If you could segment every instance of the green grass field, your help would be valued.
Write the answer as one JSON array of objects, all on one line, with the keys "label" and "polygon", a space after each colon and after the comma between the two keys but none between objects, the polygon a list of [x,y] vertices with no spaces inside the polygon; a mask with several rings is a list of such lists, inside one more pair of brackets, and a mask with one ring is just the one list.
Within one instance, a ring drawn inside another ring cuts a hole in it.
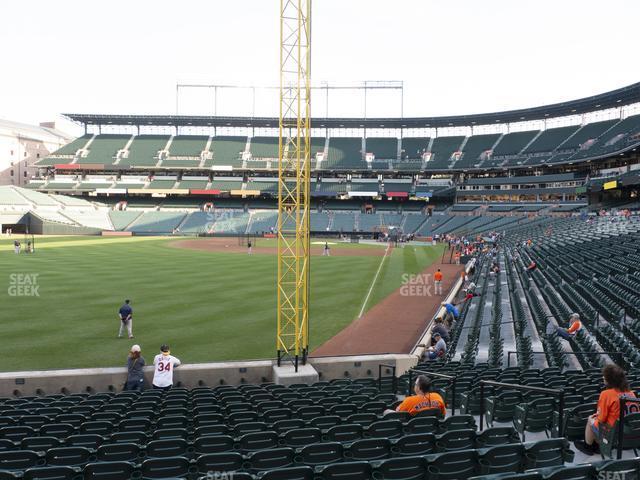
[{"label": "green grass field", "polygon": [[[1,320],[4,359],[1,371],[121,366],[133,341],[116,338],[119,323],[117,311],[125,298],[130,298],[134,309],[134,336],[148,358],[155,354],[161,343],[170,343],[173,353],[187,363],[226,360],[272,358],[275,353],[275,256],[222,253],[181,249],[169,246],[174,239],[151,237],[37,237],[35,255],[15,255],[8,239],[0,245],[0,277],[3,281]],[[382,257],[376,256],[312,257],[310,328],[311,348],[320,345],[350,323],[358,315]],[[386,260],[367,304],[368,309],[401,285],[402,273],[418,273],[442,255],[441,246],[396,248]],[[10,296],[10,285],[20,274],[37,274],[38,296]],[[355,249],[384,247],[364,245],[347,245]]]}]

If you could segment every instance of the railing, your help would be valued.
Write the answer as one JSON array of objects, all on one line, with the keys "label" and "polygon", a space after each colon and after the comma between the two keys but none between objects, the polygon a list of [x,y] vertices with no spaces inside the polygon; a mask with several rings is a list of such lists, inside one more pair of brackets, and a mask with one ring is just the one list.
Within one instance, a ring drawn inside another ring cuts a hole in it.
[{"label": "railing", "polygon": [[[408,373],[409,387],[409,391],[413,382],[413,373],[423,374],[431,377],[440,378],[444,379],[451,380],[452,389],[451,390],[451,416],[455,416],[456,384],[457,378],[453,376],[439,373],[426,371],[424,370],[410,369]],[[411,394],[410,390],[408,393]]]},{"label": "railing", "polygon": [[378,390],[382,392],[382,368],[390,368],[392,371],[393,387],[393,393],[397,393],[397,385],[396,366],[389,364],[379,364],[378,369]]},{"label": "railing", "polygon": [[631,403],[640,404],[640,399],[638,398],[623,396],[620,397],[620,414],[618,423],[617,442],[617,458],[619,461],[622,457],[622,455],[624,436],[624,421],[626,406],[627,403]]},{"label": "railing", "polygon": [[[572,352],[563,351],[562,354],[573,355],[602,355],[617,356],[619,366],[624,358],[623,353],[618,351],[616,352],[609,351],[599,352],[577,351],[570,351]],[[507,367],[511,367],[511,355],[521,354],[526,353],[526,354],[541,355],[546,355],[546,352],[535,351],[529,352],[527,351],[518,350],[514,351],[507,351]]]},{"label": "railing", "polygon": [[480,430],[483,430],[484,425],[485,397],[484,386],[507,387],[514,390],[519,390],[529,392],[536,392],[549,394],[559,397],[559,404],[558,408],[559,412],[558,431],[562,433],[564,402],[564,396],[565,394],[563,390],[514,384],[486,380],[482,380],[479,382],[480,388]]}]

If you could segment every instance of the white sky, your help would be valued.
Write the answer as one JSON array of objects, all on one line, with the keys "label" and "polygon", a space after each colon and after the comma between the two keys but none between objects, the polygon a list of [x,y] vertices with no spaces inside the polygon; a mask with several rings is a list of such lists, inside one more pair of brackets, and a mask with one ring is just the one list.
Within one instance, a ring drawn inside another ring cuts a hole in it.
[{"label": "white sky", "polygon": [[[538,0],[531,2],[508,0],[313,0],[312,82],[352,83],[367,80],[404,80],[404,116],[421,116],[474,113],[527,107],[584,97],[640,81],[640,38],[636,27],[640,13],[639,0]],[[153,113],[175,113],[175,82],[217,83],[265,86],[278,83],[279,34],[279,0],[24,0],[0,2],[0,38],[2,66],[0,73],[0,118],[33,123],[55,119],[63,112],[142,114]],[[219,92],[218,114],[252,115],[249,91]],[[369,93],[368,116],[399,116],[399,93]],[[331,97],[330,114],[336,116],[363,116],[362,95],[351,92]],[[181,113],[213,113],[212,95],[190,90],[181,96]],[[255,115],[277,116],[278,106],[266,91],[258,91]],[[320,117],[325,115],[324,95],[318,94],[311,110]]]}]

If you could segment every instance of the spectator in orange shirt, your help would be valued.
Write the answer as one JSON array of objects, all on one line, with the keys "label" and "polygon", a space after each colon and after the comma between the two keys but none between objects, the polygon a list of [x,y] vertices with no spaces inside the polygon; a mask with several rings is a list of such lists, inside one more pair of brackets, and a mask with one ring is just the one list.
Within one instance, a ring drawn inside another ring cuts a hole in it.
[{"label": "spectator in orange shirt", "polygon": [[[600,437],[600,429],[611,429],[618,420],[620,415],[620,397],[625,396],[635,398],[635,394],[631,390],[624,371],[618,365],[610,364],[603,367],[603,376],[606,389],[601,392],[597,405],[597,412],[588,418],[585,430],[585,440],[574,442],[577,449],[588,455],[592,455],[599,452],[598,442]],[[638,404],[628,404],[626,414],[638,410]]]},{"label": "spectator in orange shirt", "polygon": [[437,393],[429,391],[431,387],[431,380],[424,375],[420,375],[416,379],[414,386],[414,391],[415,395],[406,397],[398,407],[394,410],[385,410],[385,414],[395,411],[400,412],[404,411],[413,416],[422,411],[433,409],[439,409],[443,417],[446,415],[446,405],[441,395]]},{"label": "spectator in orange shirt", "polygon": [[438,269],[436,273],[434,275],[434,285],[435,293],[437,294],[441,294],[442,292],[442,283],[443,275],[440,269]]},{"label": "spectator in orange shirt", "polygon": [[576,313],[572,313],[569,318],[569,324],[570,324],[568,329],[563,329],[565,328],[558,327],[557,331],[557,335],[566,340],[570,340],[570,339],[574,338],[578,331],[582,328],[582,324],[580,320],[580,316]]}]

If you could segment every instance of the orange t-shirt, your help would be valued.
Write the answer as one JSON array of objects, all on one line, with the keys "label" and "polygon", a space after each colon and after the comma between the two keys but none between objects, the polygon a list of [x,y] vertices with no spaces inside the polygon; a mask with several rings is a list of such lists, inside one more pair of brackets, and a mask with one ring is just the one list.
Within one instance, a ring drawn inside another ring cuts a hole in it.
[{"label": "orange t-shirt", "polygon": [[582,326],[581,322],[579,321],[574,321],[570,326],[567,331],[567,333],[572,334],[578,331]]},{"label": "orange t-shirt", "polygon": [[635,395],[632,391],[621,392],[615,389],[612,388],[601,391],[597,405],[597,418],[596,425],[602,422],[608,424],[609,426],[613,426],[620,416],[620,396],[624,395],[636,398]]},{"label": "orange t-shirt", "polygon": [[446,406],[444,401],[440,394],[431,392],[430,392],[425,395],[415,395],[406,397],[400,405],[396,409],[396,411],[405,411],[412,415],[414,415],[424,410],[439,408],[444,417],[446,413]]},{"label": "orange t-shirt", "polygon": [[436,272],[434,275],[435,282],[436,281],[442,281],[443,275],[441,272]]}]

